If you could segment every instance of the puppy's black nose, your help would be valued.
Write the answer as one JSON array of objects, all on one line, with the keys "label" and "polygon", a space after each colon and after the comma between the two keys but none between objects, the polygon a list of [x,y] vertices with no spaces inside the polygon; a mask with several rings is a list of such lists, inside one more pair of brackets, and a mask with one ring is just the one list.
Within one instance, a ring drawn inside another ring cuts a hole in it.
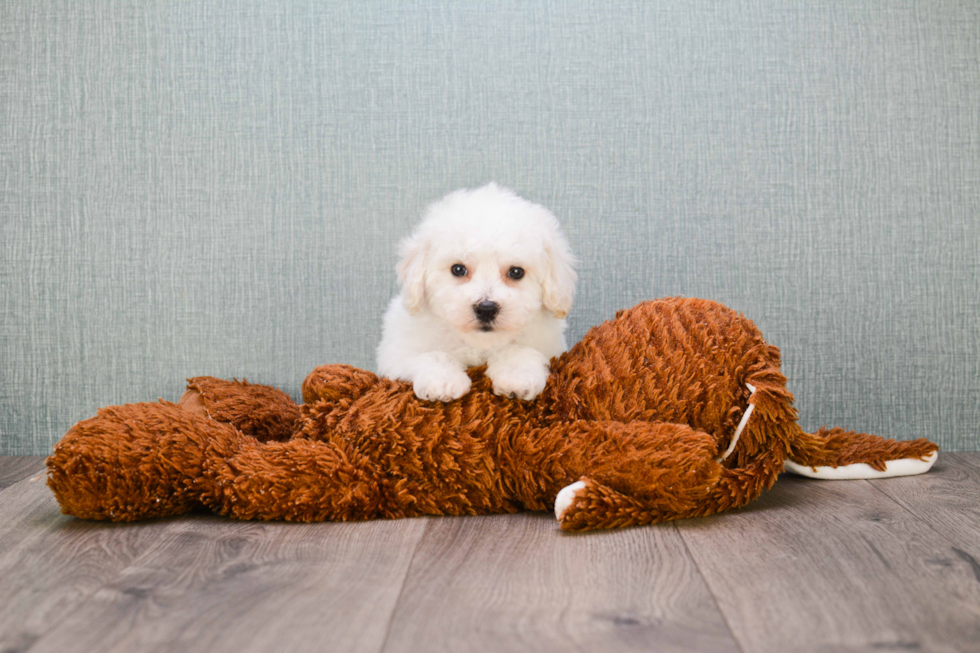
[{"label": "puppy's black nose", "polygon": [[473,306],[474,313],[479,321],[484,323],[488,323],[492,322],[499,312],[500,308],[499,304],[495,302],[487,300],[483,300]]}]

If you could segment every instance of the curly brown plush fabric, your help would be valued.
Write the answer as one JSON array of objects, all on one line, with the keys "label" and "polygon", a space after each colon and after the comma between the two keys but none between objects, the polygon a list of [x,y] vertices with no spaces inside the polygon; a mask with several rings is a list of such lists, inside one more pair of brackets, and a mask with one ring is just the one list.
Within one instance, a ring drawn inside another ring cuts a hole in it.
[{"label": "curly brown plush fabric", "polygon": [[[124,521],[179,514],[200,506],[234,518],[301,521],[344,520],[489,513],[552,509],[559,490],[578,480],[585,482],[559,520],[566,531],[621,527],[710,514],[744,505],[774,483],[787,457],[805,465],[842,465],[861,461],[881,470],[887,460],[927,457],[939,448],[926,440],[899,442],[835,429],[808,435],[800,429],[775,347],[767,344],[753,322],[719,304],[699,299],[667,299],[643,303],[592,329],[574,348],[552,361],[552,376],[536,402],[523,402],[494,395],[482,368],[471,369],[472,392],[448,404],[418,400],[409,385],[344,365],[321,366],[303,382],[303,406],[298,406],[283,392],[261,385],[202,377],[191,379],[180,405],[164,402],[109,407],[71,428],[48,460],[48,481],[65,513],[87,518]],[[751,400],[754,411],[730,456],[720,460]]]}]

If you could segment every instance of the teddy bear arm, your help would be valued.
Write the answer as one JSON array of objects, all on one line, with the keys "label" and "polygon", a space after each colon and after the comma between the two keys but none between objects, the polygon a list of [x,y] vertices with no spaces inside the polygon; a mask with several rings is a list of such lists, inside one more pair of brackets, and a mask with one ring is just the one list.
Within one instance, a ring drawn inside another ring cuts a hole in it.
[{"label": "teddy bear arm", "polygon": [[521,506],[502,484],[493,454],[479,438],[461,438],[432,447],[414,447],[411,431],[365,439],[340,435],[321,439],[297,437],[287,442],[260,443],[246,438],[235,449],[210,448],[205,474],[215,491],[203,499],[206,506],[219,513],[241,519],[304,521],[343,521],[435,515],[485,514],[520,510]]},{"label": "teddy bear arm", "polygon": [[356,399],[368,390],[374,387],[380,382],[380,378],[374,373],[348,365],[340,364],[321,365],[310,373],[302,384],[302,395],[304,403],[312,404],[318,401],[335,402],[344,399]]},{"label": "teddy bear arm", "polygon": [[230,381],[209,377],[195,377],[188,380],[187,390],[178,403],[186,410],[203,414],[216,421],[229,424],[239,431],[260,441],[281,441],[289,439],[295,430],[301,414],[300,408],[287,393],[271,386],[249,383],[245,381]]}]

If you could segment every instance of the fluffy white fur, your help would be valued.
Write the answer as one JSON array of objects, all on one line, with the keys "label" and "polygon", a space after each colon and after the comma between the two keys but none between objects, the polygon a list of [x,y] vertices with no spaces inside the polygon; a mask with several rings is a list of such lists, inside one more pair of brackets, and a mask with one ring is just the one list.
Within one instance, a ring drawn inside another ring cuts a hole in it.
[{"label": "fluffy white fur", "polygon": [[[549,359],[565,351],[565,319],[573,299],[576,275],[570,249],[553,214],[543,207],[525,200],[491,182],[482,188],[458,190],[429,206],[420,225],[400,245],[397,272],[402,288],[390,304],[384,318],[383,336],[377,351],[377,364],[380,375],[412,382],[415,393],[420,399],[450,401],[468,393],[471,384],[465,368],[486,363],[495,393],[527,400],[539,395],[549,375]],[[492,320],[480,319],[475,308],[482,302],[496,303],[498,312]],[[523,277],[517,280],[509,276],[513,267],[523,270]],[[465,266],[465,277],[452,274],[455,265]]]}]

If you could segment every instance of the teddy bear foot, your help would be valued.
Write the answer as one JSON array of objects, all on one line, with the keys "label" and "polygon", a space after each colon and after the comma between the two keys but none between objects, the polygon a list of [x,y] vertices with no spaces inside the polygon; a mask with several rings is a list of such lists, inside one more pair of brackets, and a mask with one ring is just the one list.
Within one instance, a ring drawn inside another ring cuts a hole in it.
[{"label": "teddy bear foot", "polygon": [[702,494],[710,488],[706,486],[688,488],[689,497],[681,497],[662,492],[640,494],[636,496],[616,490],[591,478],[584,478],[559,490],[555,503],[555,514],[562,531],[584,531],[646,525],[691,516],[697,512],[697,502],[689,498]]},{"label": "teddy bear foot", "polygon": [[665,515],[662,510],[652,509],[636,499],[588,478],[584,478],[567,486],[560,491],[555,502],[555,514],[563,531],[582,531],[642,525],[664,520]]},{"label": "teddy bear foot", "polygon": [[612,489],[589,478],[585,478],[567,486],[559,492],[555,502],[555,513],[562,531],[583,531],[649,524],[664,519],[664,511],[655,509],[632,497]]}]

